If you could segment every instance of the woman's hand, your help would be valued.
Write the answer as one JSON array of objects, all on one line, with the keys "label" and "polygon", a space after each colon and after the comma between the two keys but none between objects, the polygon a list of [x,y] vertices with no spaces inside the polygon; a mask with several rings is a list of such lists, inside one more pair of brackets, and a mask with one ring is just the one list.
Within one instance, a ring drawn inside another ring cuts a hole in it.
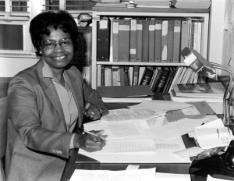
[{"label": "woman's hand", "polygon": [[101,117],[106,111],[107,110],[102,110],[98,108],[94,105],[90,103],[87,103],[85,106],[85,108],[84,115],[89,118],[93,120],[97,120],[101,118]]},{"label": "woman's hand", "polygon": [[86,150],[84,151],[92,152],[101,150],[105,145],[106,143],[106,139],[105,141],[106,135],[104,135],[102,130],[98,131],[96,131],[84,132],[84,133],[80,135],[76,135],[74,139],[74,143],[75,147],[77,147]]}]

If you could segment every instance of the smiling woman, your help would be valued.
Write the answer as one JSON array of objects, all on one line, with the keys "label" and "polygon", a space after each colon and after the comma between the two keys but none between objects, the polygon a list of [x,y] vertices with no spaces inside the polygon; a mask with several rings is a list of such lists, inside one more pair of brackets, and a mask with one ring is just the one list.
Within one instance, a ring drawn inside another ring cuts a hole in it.
[{"label": "smiling woman", "polygon": [[[105,144],[105,139],[100,139],[103,133],[98,131],[94,134],[84,134],[82,129],[83,119],[84,116],[88,117],[93,120],[99,119],[107,110],[99,94],[85,83],[79,70],[70,64],[73,59],[76,59],[75,52],[80,50],[80,35],[73,17],[65,11],[48,11],[38,15],[30,22],[30,35],[39,60],[36,64],[27,69],[20,72],[9,82],[8,97],[8,104],[9,118],[8,129],[9,137],[7,147],[6,170],[7,180],[22,181],[52,181],[60,179],[71,149],[78,148],[91,152],[101,150]],[[94,140],[101,140],[98,142]]]}]

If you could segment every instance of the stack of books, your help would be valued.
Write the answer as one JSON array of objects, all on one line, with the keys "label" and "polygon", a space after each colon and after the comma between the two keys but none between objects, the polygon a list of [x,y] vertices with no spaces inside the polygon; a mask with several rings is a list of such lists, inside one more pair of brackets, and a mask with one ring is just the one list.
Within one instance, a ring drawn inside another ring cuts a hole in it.
[{"label": "stack of books", "polygon": [[177,8],[186,8],[201,9],[208,9],[211,5],[211,0],[188,0],[190,1],[186,0],[176,0],[176,2],[174,6]]},{"label": "stack of books", "polygon": [[222,102],[225,90],[225,88],[221,82],[210,82],[208,83],[187,84],[176,84],[173,88],[171,92],[171,98],[173,101],[184,102],[195,102],[199,101],[216,102]]}]

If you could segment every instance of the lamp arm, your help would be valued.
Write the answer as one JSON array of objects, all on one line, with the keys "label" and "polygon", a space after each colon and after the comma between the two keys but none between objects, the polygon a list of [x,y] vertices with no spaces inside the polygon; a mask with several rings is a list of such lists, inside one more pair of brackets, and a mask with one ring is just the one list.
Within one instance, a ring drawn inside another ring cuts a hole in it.
[{"label": "lamp arm", "polygon": [[225,125],[229,125],[230,123],[230,116],[231,100],[232,92],[234,87],[233,82],[233,71],[229,68],[231,67],[224,66],[213,62],[209,62],[209,64],[212,66],[204,66],[208,68],[219,69],[228,73],[229,77],[229,82],[225,89],[225,90],[223,98],[223,112],[224,116],[223,119]]}]

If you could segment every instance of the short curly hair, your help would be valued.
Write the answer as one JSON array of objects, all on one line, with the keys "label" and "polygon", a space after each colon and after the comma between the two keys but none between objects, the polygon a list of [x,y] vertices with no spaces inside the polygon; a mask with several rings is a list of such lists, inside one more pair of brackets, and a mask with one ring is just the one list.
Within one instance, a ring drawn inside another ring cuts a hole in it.
[{"label": "short curly hair", "polygon": [[43,35],[47,35],[47,37],[50,33],[50,29],[48,28],[52,27],[55,29],[60,29],[65,32],[69,34],[72,41],[74,47],[74,51],[79,51],[80,48],[78,43],[81,38],[81,34],[78,32],[78,28],[76,23],[74,19],[68,12],[60,10],[61,11],[51,11],[43,12],[39,14],[31,20],[29,29],[31,37],[32,43],[36,50],[36,52],[35,52],[37,56],[41,56],[41,45],[43,37]]}]

